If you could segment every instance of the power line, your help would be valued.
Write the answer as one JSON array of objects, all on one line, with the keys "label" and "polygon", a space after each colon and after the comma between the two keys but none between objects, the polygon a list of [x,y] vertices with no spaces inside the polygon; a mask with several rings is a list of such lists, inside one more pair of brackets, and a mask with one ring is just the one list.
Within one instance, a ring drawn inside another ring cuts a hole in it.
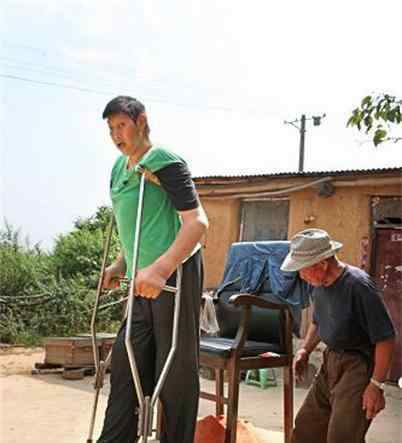
[{"label": "power line", "polygon": [[[35,62],[18,59],[0,55],[0,63],[4,65],[7,63],[6,67],[13,69],[20,69],[29,70],[37,72],[49,73],[55,75],[61,75],[72,80],[77,80],[76,76],[82,75],[85,72],[77,72],[60,69],[50,65],[39,64]],[[111,74],[109,68],[108,75],[120,79],[133,81],[134,80],[141,81],[145,80],[137,76],[118,73],[114,72]],[[91,79],[95,77],[103,81],[109,82],[107,81],[104,76],[100,76],[99,74],[91,72]],[[156,81],[152,80],[158,87],[164,83],[160,80]],[[99,67],[106,68],[104,65],[95,66],[97,72],[100,70]],[[76,63],[74,64],[70,63],[69,66],[76,66],[80,67],[80,65]],[[14,64],[10,66],[9,63]]]},{"label": "power line", "polygon": [[22,44],[13,43],[8,41],[3,41],[3,45],[6,46],[13,48],[21,48],[26,51],[33,51],[39,53],[40,53],[41,56],[43,56],[47,55],[47,51],[45,49],[32,46],[28,45]]},{"label": "power line", "polygon": [[[103,83],[102,88],[107,88],[111,87],[115,89],[130,89],[129,85],[120,85],[116,88],[114,87],[112,78],[109,80],[104,77],[97,74],[97,72],[107,72],[107,75],[124,82],[130,81],[140,82],[144,82],[144,86],[142,89],[150,91],[153,94],[159,95],[161,89],[165,90],[169,88],[168,83],[172,83],[167,76],[157,79],[150,80],[146,77],[135,75],[130,76],[121,72],[110,71],[114,64],[105,65],[98,63],[93,64],[85,62],[85,65],[89,68],[95,69],[96,73],[91,72],[91,80],[95,77]],[[247,112],[256,116],[277,116],[277,113],[263,111],[258,105],[253,108],[242,105],[240,112],[236,107],[230,106],[212,105],[203,105],[199,103],[181,103],[173,102],[164,98],[154,98],[149,95],[147,101],[152,102],[185,108],[192,108],[202,110],[212,110],[229,113]],[[50,74],[66,77],[61,80],[68,80],[81,82],[79,77],[85,73],[63,70],[50,65],[39,64],[34,61],[21,60],[20,58],[12,58],[0,55],[0,60],[5,60],[9,62],[22,64],[21,69],[17,66],[8,68],[15,71],[27,69],[34,72],[41,72],[46,74],[45,69]],[[36,80],[26,78],[24,74],[17,73],[17,75],[5,74],[17,80],[40,84],[44,86],[51,86],[91,93],[106,95],[107,94],[115,94],[98,88],[86,88],[49,81]],[[19,47],[32,52],[41,52],[48,60],[51,53],[47,48],[42,48],[21,44],[16,44],[8,41],[6,45],[11,46]],[[191,94],[194,90],[194,84],[181,80],[178,86],[181,92],[186,89]],[[69,66],[82,68],[82,66],[75,61],[69,62]],[[52,49],[52,53],[66,57],[64,52]],[[203,97],[208,96],[208,91],[201,92]],[[147,97],[146,92],[143,96]]]},{"label": "power line", "polygon": [[[45,86],[52,86],[67,89],[77,90],[83,92],[93,93],[103,95],[112,95],[117,93],[110,91],[105,91],[94,89],[88,88],[84,88],[72,85],[68,85],[60,83],[45,81],[36,80],[24,77],[0,73],[0,77],[37,84]],[[164,99],[158,99],[152,98],[147,101],[177,106],[182,107],[197,107],[202,109],[202,106],[195,104],[185,103],[187,104],[179,103],[174,103]],[[233,112],[233,109],[229,108],[219,107],[204,107],[204,109],[214,109],[223,111],[228,112]]]},{"label": "power line", "polygon": [[[29,71],[33,73],[45,74],[55,76],[64,80],[81,81],[77,76],[71,75],[65,71],[59,71],[51,69],[41,68],[36,67],[32,65],[26,64],[11,63],[2,61],[0,56],[0,67],[10,70],[19,72],[24,71],[24,72]],[[13,74],[8,74],[11,75]]]},{"label": "power line", "polygon": [[26,82],[48,86],[53,86],[62,88],[66,89],[70,89],[77,90],[82,92],[86,92],[104,95],[109,95],[114,93],[112,92],[100,91],[95,89],[83,88],[76,86],[70,85],[66,85],[59,83],[45,81],[41,81],[22,77],[0,73],[0,77]]},{"label": "power line", "polygon": [[[19,60],[8,57],[0,56],[0,67],[4,67],[6,70],[5,74],[25,78],[26,71],[30,71],[30,73],[49,74],[57,79],[57,81],[70,81],[81,84],[90,78],[93,85],[93,80],[97,80],[98,87],[84,88],[99,91],[101,89],[111,89],[128,90],[132,86],[127,82],[142,81],[137,77],[113,73],[110,79],[106,78],[98,74],[75,71],[70,71],[57,68],[47,65],[38,66],[38,64]],[[149,85],[141,87],[151,94],[158,94],[163,87],[167,87],[160,81],[148,81]],[[40,81],[47,82],[49,81],[40,79],[34,81]],[[82,76],[86,74],[86,79],[82,80]],[[115,86],[118,80],[118,88]],[[107,75],[110,77],[110,71]],[[101,93],[107,93],[102,90]],[[10,69],[12,72],[8,72]],[[189,85],[187,88],[190,89]]]},{"label": "power line", "polygon": [[[119,73],[110,68],[116,68],[113,63],[105,64],[96,62],[95,64],[85,61],[83,62],[87,67],[93,68],[97,71],[107,70],[108,74],[113,73],[111,74],[117,77],[133,80],[133,76],[128,75],[120,72]],[[6,56],[0,56],[0,59],[4,59],[12,62],[27,63],[27,61],[18,59],[14,55],[14,59]],[[82,63],[77,63],[77,61],[69,61],[69,66],[75,66],[82,67]],[[157,83],[163,84],[167,83],[165,79],[170,77],[165,76],[158,80],[157,79]],[[135,79],[140,81],[149,80],[144,76],[140,77],[137,75]],[[66,54],[60,51],[52,51],[58,54],[62,55],[63,60],[67,57]],[[29,60],[28,62],[30,65],[34,64],[34,65],[38,64],[33,60]],[[187,83],[185,87],[187,88],[191,88],[194,86],[190,83]],[[59,69],[50,67],[50,68],[55,70],[59,72],[64,72]],[[39,65],[43,65],[43,61],[41,60]],[[38,51],[41,50],[38,48],[32,48]],[[48,53],[48,50],[43,49],[44,52]],[[181,79],[181,85],[183,85],[183,79]],[[46,56],[47,60],[50,57]]]},{"label": "power line", "polygon": [[[0,77],[9,79],[19,81],[46,86],[58,87],[60,88],[101,95],[115,95],[117,91],[109,91],[90,88],[85,88],[77,86],[48,81],[37,80],[30,78],[14,75],[0,73]],[[211,105],[213,106],[203,106],[197,103],[183,103],[173,102],[163,98],[154,98],[148,97],[146,100],[150,102],[185,108],[193,108],[201,110],[212,110],[231,113],[235,113],[237,109],[233,108]],[[242,108],[242,113],[245,111],[267,116],[269,114],[253,109],[247,109]]]},{"label": "power line", "polygon": [[[56,68],[52,66],[44,65],[40,65],[40,66],[36,63],[27,62],[18,60],[14,60],[8,57],[0,57],[0,66],[16,71],[24,72],[28,70],[28,71],[45,74],[49,74],[53,76],[61,77],[65,80],[69,80],[81,82],[81,78],[85,72],[77,72],[64,70]],[[108,88],[112,82],[104,77],[97,74],[92,73],[86,77],[92,80],[95,78],[106,84]],[[134,79],[127,76],[124,80],[123,76],[116,76],[114,78],[121,77],[117,79],[120,80],[127,81],[128,79],[132,80]],[[17,76],[19,76],[19,72],[17,72]]]},{"label": "power line", "polygon": [[[30,73],[49,74],[56,77],[58,81],[71,81],[80,83],[84,83],[89,77],[91,80],[98,79],[98,85],[103,89],[111,88],[116,89],[116,79],[120,82],[117,89],[130,89],[133,81],[136,81],[136,87],[150,92],[144,95],[160,94],[161,90],[165,90],[171,87],[161,80],[145,80],[140,77],[132,75],[113,73],[108,72],[109,79],[94,73],[87,74],[85,80],[81,80],[85,72],[63,70],[49,65],[42,65],[38,68],[38,64],[2,56],[0,54],[0,66],[7,69],[6,74],[25,78],[26,71],[30,71]],[[204,107],[204,109],[214,109],[226,112],[234,112],[233,108],[216,105]],[[193,85],[183,85],[180,83],[179,89],[183,95],[183,92],[190,93],[194,91]],[[199,103],[195,104],[183,103],[176,106],[199,108],[203,108]],[[148,101],[173,104],[169,101],[164,101],[160,99],[152,99]],[[99,90],[99,88],[87,88],[93,90]],[[8,70],[14,71],[10,74]],[[34,80],[38,82],[43,80]],[[42,81],[47,82],[47,80]]]}]

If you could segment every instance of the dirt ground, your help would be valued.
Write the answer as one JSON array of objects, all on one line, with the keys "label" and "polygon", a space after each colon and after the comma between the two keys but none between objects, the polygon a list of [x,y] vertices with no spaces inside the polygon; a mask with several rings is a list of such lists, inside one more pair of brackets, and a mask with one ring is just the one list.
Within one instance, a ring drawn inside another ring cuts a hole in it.
[{"label": "dirt ground", "polygon": [[[0,442],[5,443],[85,443],[87,438],[90,414],[93,398],[93,377],[88,377],[79,381],[69,381],[62,379],[61,374],[30,375],[35,362],[43,362],[44,355],[42,349],[9,348],[0,350]],[[262,443],[282,443],[282,394],[281,379],[278,386],[264,390],[257,387],[241,384],[240,397],[240,416],[256,426]],[[395,387],[388,386],[386,395],[387,407],[376,419],[369,430],[366,443],[402,443],[402,399],[401,390]],[[100,397],[99,412],[95,428],[95,436],[99,434],[108,393],[108,381]],[[215,413],[212,402],[200,400],[199,417]],[[306,394],[306,389],[295,388],[295,406],[296,412]],[[213,390],[213,382],[201,379],[203,389]]]}]

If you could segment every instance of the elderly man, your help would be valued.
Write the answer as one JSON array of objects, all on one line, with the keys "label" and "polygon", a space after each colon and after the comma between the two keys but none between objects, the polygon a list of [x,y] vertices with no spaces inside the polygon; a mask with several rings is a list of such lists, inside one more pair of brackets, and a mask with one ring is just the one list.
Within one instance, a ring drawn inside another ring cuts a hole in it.
[{"label": "elderly man", "polygon": [[322,366],[307,396],[296,417],[292,439],[292,443],[364,443],[364,437],[372,420],[385,406],[383,383],[390,367],[395,333],[391,320],[375,285],[368,275],[359,268],[340,262],[335,255],[343,244],[331,240],[327,232],[320,229],[309,229],[296,234],[291,241],[290,252],[280,268],[284,271],[299,271],[300,277],[314,287],[313,294],[314,308],[313,319],[302,345],[295,355],[294,368],[297,378],[301,379],[307,367],[309,355],[321,340],[327,345],[324,353]]}]

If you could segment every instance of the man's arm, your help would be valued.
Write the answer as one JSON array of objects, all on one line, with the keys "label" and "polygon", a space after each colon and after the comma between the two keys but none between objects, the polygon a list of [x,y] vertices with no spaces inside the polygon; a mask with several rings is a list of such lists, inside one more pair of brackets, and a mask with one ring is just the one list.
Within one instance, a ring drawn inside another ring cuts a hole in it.
[{"label": "man's arm", "polygon": [[304,349],[309,354],[312,352],[321,340],[318,334],[318,327],[316,323],[312,322],[310,323],[306,336],[300,349]]},{"label": "man's arm", "polygon": [[155,263],[166,275],[170,276],[178,266],[188,257],[205,234],[208,228],[208,219],[197,194],[189,169],[185,163],[169,165],[165,168],[156,172],[157,176],[168,195],[173,205],[178,212],[182,221],[182,225],[172,245]]},{"label": "man's arm", "polygon": [[302,345],[296,353],[293,364],[293,368],[298,381],[302,381],[304,377],[304,374],[307,368],[308,362],[309,357],[311,353],[316,347],[321,340],[318,334],[318,328],[317,323],[311,322]]},{"label": "man's arm", "polygon": [[355,286],[355,300],[356,318],[369,337],[371,343],[375,346],[374,359],[374,371],[372,377],[375,381],[369,383],[366,388],[363,395],[363,402],[362,406],[365,411],[368,419],[374,418],[385,406],[385,399],[382,391],[377,385],[385,380],[388,371],[390,367],[395,338],[395,330],[388,312],[385,306],[384,301],[374,281],[367,276],[363,276]]},{"label": "man's arm", "polygon": [[174,241],[167,251],[158,258],[153,264],[142,269],[137,273],[136,280],[136,288],[138,293],[145,297],[152,298],[157,297],[165,285],[167,280],[176,269],[192,252],[205,233],[208,227],[208,222],[207,217],[197,195],[194,183],[191,178],[191,174],[185,163],[176,162],[159,170],[154,173],[182,220],[182,224]]},{"label": "man's arm", "polygon": [[183,260],[187,258],[205,234],[208,227],[208,219],[202,206],[201,205],[196,208],[191,210],[179,212],[182,220],[182,225],[175,240],[169,249],[160,257],[156,260],[155,264],[169,277]]},{"label": "man's arm", "polygon": [[380,383],[384,381],[389,370],[391,365],[393,352],[395,343],[394,337],[393,337],[386,340],[378,342],[375,347],[374,368],[373,374],[372,378]]},{"label": "man's arm", "polygon": [[381,383],[385,380],[387,374],[390,368],[395,341],[394,337],[390,338],[376,343],[375,347],[374,364],[374,369],[372,379],[366,388],[363,397],[363,408],[366,412],[367,419],[373,419],[385,406],[385,401],[382,389],[378,387],[376,382]]},{"label": "man's arm", "polygon": [[208,219],[201,205],[196,208],[186,211],[179,211],[182,221],[182,225],[174,241],[167,251],[162,255],[151,265],[138,271],[136,279],[136,290],[143,296],[147,298],[153,298],[157,297],[165,285],[168,278],[191,252],[202,238],[208,227]]}]

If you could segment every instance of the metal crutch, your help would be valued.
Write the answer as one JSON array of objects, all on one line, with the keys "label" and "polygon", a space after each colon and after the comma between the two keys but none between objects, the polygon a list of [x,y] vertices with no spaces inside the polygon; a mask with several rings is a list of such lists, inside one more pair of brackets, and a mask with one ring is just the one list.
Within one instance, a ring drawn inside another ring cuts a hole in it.
[{"label": "metal crutch", "polygon": [[[90,329],[91,331],[92,345],[95,367],[95,381],[94,383],[95,395],[91,417],[87,443],[93,443],[93,435],[99,396],[100,391],[103,386],[104,378],[111,361],[112,349],[109,350],[105,360],[100,360],[99,349],[97,344],[96,323],[97,313],[101,310],[127,301],[128,297],[121,298],[117,301],[105,304],[99,306],[99,301],[103,291],[103,283],[107,260],[109,253],[111,240],[114,227],[114,218],[113,214],[107,230],[106,239],[104,243],[104,251],[101,269],[92,316]],[[127,284],[128,280],[124,278],[119,279],[120,284]],[[123,318],[123,320],[126,316],[126,311]],[[109,293],[113,292],[112,289]]]},{"label": "metal crutch", "polygon": [[[99,396],[100,391],[103,386],[104,378],[111,361],[112,349],[109,350],[105,360],[100,360],[99,349],[97,343],[96,323],[97,313],[101,310],[127,301],[129,296],[123,297],[116,301],[99,306],[99,301],[103,291],[103,283],[107,260],[109,253],[111,240],[114,228],[114,219],[113,214],[107,230],[106,239],[104,243],[104,251],[101,269],[92,316],[90,330],[91,330],[92,346],[95,368],[95,381],[94,383],[95,395],[91,417],[87,443],[92,443],[93,439],[93,435]],[[128,284],[128,280],[125,278],[119,278],[120,284]],[[125,311],[123,321],[127,314]],[[112,289],[109,293],[113,292]]]},{"label": "metal crutch", "polygon": [[95,365],[95,381],[94,385],[95,389],[95,395],[92,412],[87,443],[93,443],[93,434],[97,408],[100,390],[103,386],[104,377],[106,370],[110,363],[111,353],[111,349],[109,352],[104,362],[100,360],[99,349],[97,345],[96,328],[96,320],[100,297],[102,293],[107,259],[108,257],[114,224],[114,218],[113,215],[109,224],[105,243],[104,247],[104,251],[100,277],[98,283],[94,307],[91,322],[92,345]]},{"label": "metal crutch", "polygon": [[135,292],[135,278],[137,270],[142,217],[145,185],[145,174],[142,173],[140,181],[140,188],[133,251],[132,278],[130,282],[127,315],[125,342],[129,361],[139,405],[138,430],[139,443],[147,443],[152,431],[152,426],[153,414],[155,405],[172,364],[177,347],[178,335],[178,328],[180,309],[181,281],[182,281],[182,265],[177,269],[176,280],[176,288],[169,286],[165,286],[163,290],[171,292],[176,294],[175,299],[173,324],[172,339],[172,345],[161,373],[154,390],[152,397],[144,396],[140,378],[135,358],[133,346],[131,340],[131,326],[133,311]]}]

